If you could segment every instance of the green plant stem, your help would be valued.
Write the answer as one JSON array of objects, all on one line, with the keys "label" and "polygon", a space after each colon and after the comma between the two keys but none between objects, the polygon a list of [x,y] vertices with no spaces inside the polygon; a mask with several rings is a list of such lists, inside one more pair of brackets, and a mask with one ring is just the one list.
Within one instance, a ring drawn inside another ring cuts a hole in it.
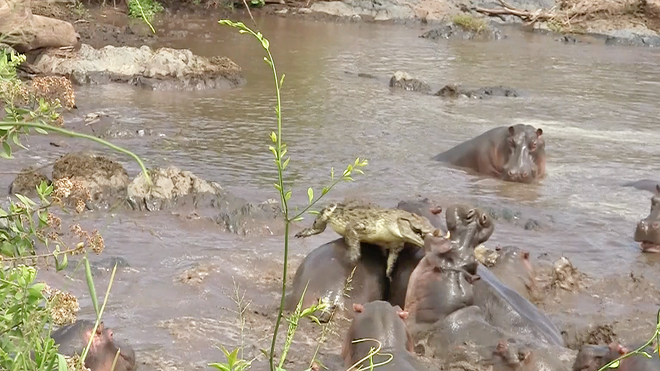
[{"label": "green plant stem", "polygon": [[99,312],[93,329],[92,329],[90,338],[87,345],[82,354],[80,358],[81,365],[84,365],[85,359],[87,355],[95,336],[98,327],[101,321],[101,318],[107,303],[112,285],[113,283],[117,267],[117,264],[115,264],[109,281],[108,287],[106,291],[103,303]]},{"label": "green plant stem", "polygon": [[[656,329],[654,333],[647,342],[631,352],[629,352],[620,357],[616,359],[611,361],[602,367],[597,370],[599,371],[604,371],[610,369],[612,365],[618,364],[622,360],[636,354],[645,353],[644,350],[653,343],[654,340],[659,339],[660,335],[660,310],[659,310],[656,317],[657,318],[656,323]],[[613,367],[615,370],[619,366]],[[660,347],[660,344],[657,345]],[[660,351],[659,356],[660,358]]]},{"label": "green plant stem", "polygon": [[72,137],[87,139],[108,147],[116,151],[127,155],[133,158],[137,162],[144,174],[148,184],[152,184],[150,176],[145,166],[140,158],[134,153],[97,137],[81,133],[71,131],[50,125],[37,123],[15,122],[0,121],[0,126],[10,125],[20,127],[36,128],[44,130],[48,130]]},{"label": "green plant stem", "polygon": [[274,358],[275,347],[279,328],[285,304],[286,286],[286,282],[288,267],[288,249],[290,222],[288,212],[288,207],[284,189],[283,171],[282,164],[282,122],[281,101],[280,84],[274,61],[268,48],[265,48],[268,55],[273,73],[274,80],[276,88],[277,102],[277,149],[278,157],[277,161],[279,192],[284,214],[285,222],[284,247],[283,267],[282,276],[282,293],[276,321],[273,334],[269,356],[270,371],[275,371]]},{"label": "green plant stem", "polygon": [[140,3],[139,0],[135,0],[138,5],[141,14],[144,21],[147,23],[151,30],[154,34],[156,33],[154,28],[147,18],[144,12],[143,8]]}]

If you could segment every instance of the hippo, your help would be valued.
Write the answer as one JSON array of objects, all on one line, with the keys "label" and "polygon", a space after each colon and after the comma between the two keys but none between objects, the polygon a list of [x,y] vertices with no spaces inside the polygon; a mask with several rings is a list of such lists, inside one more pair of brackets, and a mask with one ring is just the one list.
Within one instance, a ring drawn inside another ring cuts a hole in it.
[{"label": "hippo", "polygon": [[640,246],[643,252],[651,252],[656,253],[660,252],[660,185],[656,184],[655,193],[651,199],[651,207],[649,215],[645,218],[638,222],[634,235],[634,241],[640,243]]},{"label": "hippo", "polygon": [[652,193],[656,193],[657,187],[659,184],[660,186],[660,181],[649,179],[643,179],[637,181],[625,183],[621,186],[628,187],[632,187],[639,190],[644,190],[648,191]]},{"label": "hippo", "polygon": [[[111,371],[113,362],[118,351],[120,352],[113,371],[132,371],[136,369],[136,362],[134,350],[127,344],[122,343],[114,339],[113,331],[101,322],[98,326],[88,353],[85,360],[85,366],[92,371]],[[63,326],[50,334],[59,348],[58,352],[63,355],[72,356],[75,354],[81,355],[84,349],[87,345],[92,334],[95,322],[87,320],[77,320],[75,323]]]},{"label": "hippo", "polygon": [[[384,299],[387,287],[387,280],[385,276],[386,258],[378,247],[363,243],[361,245],[361,257],[356,265],[351,263],[346,252],[348,250],[343,237],[322,245],[310,252],[301,263],[297,270],[293,281],[292,290],[286,299],[285,310],[294,311],[307,285],[307,289],[303,302],[303,308],[309,307],[320,299],[329,301],[332,307],[339,304],[340,308],[350,308],[351,303],[361,303]],[[351,284],[352,290],[344,295],[343,294],[347,279],[355,267],[355,271]],[[326,311],[317,316],[321,322],[327,322],[330,318],[330,311]],[[350,319],[354,312],[346,309],[343,313]]]},{"label": "hippo", "polygon": [[452,148],[433,157],[434,160],[449,163],[456,166],[470,169],[482,174],[495,177],[507,181],[526,183],[530,183],[543,178],[546,170],[546,164],[545,143],[542,128],[536,129],[530,125],[518,124],[508,127],[504,126],[491,129],[470,140],[464,142]]},{"label": "hippo", "polygon": [[[572,369],[574,371],[596,371],[612,361],[628,353],[631,350],[617,342],[613,342],[606,346],[596,345],[585,345],[580,349]],[[655,371],[660,370],[660,361],[657,355],[653,354],[653,347],[648,347],[644,350],[653,357],[649,358],[641,354],[636,354],[622,360],[616,370],[625,371]]]},{"label": "hippo", "polygon": [[[389,286],[389,292],[387,298],[392,305],[397,306],[404,307],[406,291],[410,275],[425,254],[424,250],[406,245],[399,255],[392,276],[392,280]],[[442,208],[427,198],[419,200],[408,200],[400,201],[397,208],[426,217],[431,223],[435,227],[441,230],[445,228],[441,216]]]},{"label": "hippo", "polygon": [[536,277],[531,263],[529,259],[530,253],[527,251],[514,246],[496,246],[495,251],[498,255],[493,266],[488,268],[502,283],[515,291],[529,301],[536,300],[538,296],[538,289],[536,283]]},{"label": "hippo", "polygon": [[533,304],[522,296],[501,282],[488,268],[479,264],[477,270],[480,279],[473,283],[474,304],[482,309],[489,323],[505,330],[517,336],[536,340],[551,345],[564,346],[564,340],[560,332],[550,319]]},{"label": "hippo", "polygon": [[567,370],[567,366],[561,362],[560,357],[563,353],[567,353],[567,351],[559,348],[551,349],[544,349],[538,348],[534,350],[532,346],[525,344],[520,344],[514,339],[510,339],[506,340],[502,339],[498,343],[493,352],[491,361],[493,366],[493,371],[554,371]]},{"label": "hippo", "polygon": [[[367,370],[369,363],[367,359],[372,347],[377,349],[378,345],[372,341],[354,342],[361,339],[374,339],[380,342],[382,347],[378,353],[372,356],[374,365],[383,362],[388,362],[381,366],[375,367],[379,370],[390,371],[425,371],[424,367],[413,357],[413,339],[404,322],[407,317],[408,313],[397,306],[393,306],[385,301],[378,300],[362,304],[354,303],[353,308],[355,312],[352,322],[346,334],[342,348],[342,357],[345,362],[345,367],[348,368],[360,362]],[[366,360],[363,364],[361,360]]]},{"label": "hippo", "polygon": [[429,236],[425,238],[425,255],[413,271],[409,278],[404,308],[409,312],[408,324],[414,332],[418,326],[435,323],[457,310],[472,305],[473,300],[472,283],[477,277],[461,268],[456,269],[446,266],[443,255],[450,251],[458,242],[440,237]]},{"label": "hippo", "polygon": [[[469,209],[465,206],[453,205],[446,210],[447,220],[447,226],[452,244],[452,251],[443,255],[443,259],[451,262],[453,267],[464,266],[467,261],[474,262],[474,247],[484,242],[492,235],[494,228],[492,221],[489,216],[480,209]],[[408,284],[411,274],[425,255],[425,251],[420,249],[416,250],[405,249],[399,258],[394,270],[393,277],[389,290],[388,301],[394,305],[405,306]],[[471,266],[465,269],[471,274],[476,273]],[[448,264],[442,263],[446,268]],[[457,262],[464,259],[463,263]],[[470,212],[470,218],[466,217]]]}]

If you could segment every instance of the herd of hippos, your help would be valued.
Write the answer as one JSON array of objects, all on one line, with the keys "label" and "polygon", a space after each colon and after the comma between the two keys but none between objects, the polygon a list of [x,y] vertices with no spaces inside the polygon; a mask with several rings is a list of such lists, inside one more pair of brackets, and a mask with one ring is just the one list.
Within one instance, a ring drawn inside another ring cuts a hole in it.
[{"label": "herd of hippos", "polygon": [[[352,321],[345,334],[341,354],[346,367],[362,364],[362,369],[369,369],[369,361],[379,365],[376,369],[386,371],[420,371],[434,369],[418,358],[437,359],[447,366],[442,370],[541,371],[595,371],[637,347],[614,342],[608,345],[583,345],[577,354],[570,350],[556,325],[533,302],[534,278],[528,252],[512,246],[497,248],[498,256],[493,264],[484,265],[475,250],[494,233],[494,222],[484,210],[463,205],[452,205],[446,208],[444,227],[441,218],[442,209],[427,199],[400,202],[395,209],[359,202],[333,203],[321,210],[311,226],[295,234],[299,238],[321,233],[329,226],[342,237],[316,248],[305,257],[298,268],[286,299],[286,310],[293,311],[302,298],[303,308],[324,300],[332,311],[318,312],[318,319],[328,322],[336,309]],[[438,155],[434,159],[481,174],[512,182],[531,183],[544,178],[546,165],[545,144],[542,129],[520,124],[495,128]],[[102,326],[92,335],[93,322],[80,320],[55,331],[52,335],[63,354],[78,352],[94,334],[94,341],[85,362],[90,371],[110,371],[117,351],[121,349],[114,371],[131,371],[136,369],[135,354],[131,347],[114,340],[111,329]],[[650,215],[638,223],[634,237],[644,252],[660,252],[660,184],[648,179],[623,185],[653,192]],[[617,369],[625,371],[660,371],[660,358],[634,355],[620,362]],[[381,344],[379,353],[369,355],[376,343],[358,339],[375,339]]]}]

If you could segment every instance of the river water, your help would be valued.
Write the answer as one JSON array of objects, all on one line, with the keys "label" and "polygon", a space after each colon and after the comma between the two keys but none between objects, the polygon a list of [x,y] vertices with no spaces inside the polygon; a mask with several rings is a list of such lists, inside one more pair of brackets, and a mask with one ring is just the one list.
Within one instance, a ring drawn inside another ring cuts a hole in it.
[{"label": "river water", "polygon": [[[625,181],[656,176],[659,145],[658,118],[660,114],[660,70],[656,69],[660,55],[657,50],[583,44],[565,45],[545,36],[509,32],[510,38],[498,42],[432,41],[420,38],[421,27],[353,23],[341,24],[266,17],[258,19],[259,29],[268,37],[279,73],[286,73],[283,91],[284,138],[292,158],[286,175],[292,181],[294,205],[305,205],[308,185],[318,191],[329,182],[331,166],[337,174],[357,157],[370,160],[364,176],[355,175],[356,182],[337,185],[327,199],[360,198],[394,207],[399,200],[421,195],[452,202],[465,202],[510,207],[529,217],[550,221],[545,231],[529,231],[505,222],[499,223],[488,244],[512,244],[530,249],[534,258],[546,253],[554,260],[564,254],[582,271],[594,277],[626,275],[633,271],[655,281],[659,258],[641,254],[632,237],[636,221],[648,214],[650,193],[619,186]],[[219,342],[233,348],[239,338],[232,301],[225,296],[232,293],[232,276],[247,290],[246,298],[267,306],[278,299],[277,282],[282,259],[282,236],[246,238],[216,231],[212,223],[184,223],[166,214],[88,215],[83,222],[100,229],[106,241],[104,256],[122,256],[132,267],[118,273],[104,318],[120,335],[131,338],[139,356],[149,355],[155,359],[140,369],[198,369],[208,361],[222,361],[221,352],[213,347]],[[254,202],[278,197],[272,184],[277,179],[267,134],[276,129],[274,83],[259,42],[215,22],[180,18],[156,26],[191,31],[186,39],[160,39],[160,45],[187,48],[203,56],[226,55],[242,67],[248,85],[231,91],[152,92],[121,85],[77,87],[76,94],[81,113],[105,111],[138,128],[149,128],[158,134],[153,140],[142,138],[113,141],[139,153],[149,166],[173,164],[219,184]],[[467,174],[429,160],[436,154],[493,127],[525,122],[545,130],[548,176],[538,185],[513,184]],[[453,100],[388,89],[387,77],[396,70],[406,71],[436,86],[459,82],[473,87],[504,84],[525,93],[525,97],[482,100]],[[292,241],[292,273],[303,255],[323,243],[338,237],[328,232],[311,238]],[[188,285],[174,280],[187,268],[207,263],[210,273],[200,285]],[[81,318],[93,314],[82,280],[69,284],[81,298]],[[359,78],[344,71],[371,73],[384,78],[377,80]],[[608,308],[586,306],[585,314],[608,313]],[[132,177],[138,167],[126,159],[122,160]],[[625,303],[618,303],[623,309],[611,309],[625,317]],[[100,288],[107,284],[107,274],[98,279]],[[50,153],[52,159],[65,150]]]}]

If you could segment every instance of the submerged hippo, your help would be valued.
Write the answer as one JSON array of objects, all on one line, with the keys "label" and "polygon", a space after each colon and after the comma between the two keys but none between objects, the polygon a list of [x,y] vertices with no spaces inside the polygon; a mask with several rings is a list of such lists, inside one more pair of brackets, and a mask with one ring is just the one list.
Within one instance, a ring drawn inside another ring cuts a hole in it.
[{"label": "submerged hippo", "polygon": [[342,356],[345,362],[345,367],[348,368],[355,364],[362,364],[362,369],[369,369],[369,355],[372,348],[377,350],[378,344],[373,341],[367,341],[355,342],[361,339],[374,339],[380,342],[381,347],[380,351],[372,356],[373,364],[388,363],[374,368],[379,370],[390,371],[422,371],[426,369],[413,357],[413,341],[404,321],[407,317],[407,312],[384,301],[373,301],[365,304],[354,303],[353,308],[355,312],[352,322],[346,334],[342,349]]},{"label": "submerged hippo", "polygon": [[530,125],[519,124],[507,127],[497,127],[487,131],[476,137],[460,144],[449,150],[437,155],[432,159],[471,169],[479,173],[499,178],[508,181],[530,183],[544,177],[546,164],[545,143],[542,129],[536,129]]},{"label": "submerged hippo", "polygon": [[75,323],[64,326],[53,332],[51,336],[59,346],[58,352],[64,355],[71,356],[75,354],[81,355],[89,340],[93,335],[93,340],[90,348],[85,360],[85,366],[92,371],[111,371],[113,362],[118,351],[120,351],[113,371],[132,371],[136,369],[136,362],[134,350],[129,345],[118,342],[114,337],[112,329],[105,327],[103,323],[99,323],[95,334],[92,334],[93,327],[95,322],[86,320],[77,320]]},{"label": "submerged hippo", "polygon": [[480,279],[473,283],[474,304],[481,308],[490,324],[503,329],[519,337],[535,340],[550,345],[564,346],[564,340],[559,331],[552,321],[533,304],[515,291],[502,283],[488,268],[479,264],[477,271]]},{"label": "submerged hippo", "polygon": [[[352,263],[346,253],[348,249],[343,237],[323,245],[310,252],[301,263],[297,270],[293,281],[292,290],[286,299],[285,308],[289,311],[294,311],[306,287],[308,284],[303,301],[303,308],[309,307],[320,299],[326,300],[333,306],[338,305],[344,308],[351,308],[352,303],[362,303],[383,299],[387,288],[387,280],[385,276],[386,258],[377,246],[361,243],[361,256],[356,265]],[[351,284],[351,291],[344,294],[344,288],[354,267],[356,267]],[[329,311],[318,316],[321,321],[329,321]],[[344,313],[348,318],[352,318],[353,310],[345,310]]]},{"label": "submerged hippo", "polygon": [[[596,371],[612,361],[628,353],[631,350],[617,342],[613,342],[607,346],[593,345],[586,345],[581,348],[578,354],[572,369],[574,371]],[[616,370],[623,371],[656,371],[660,370],[660,361],[657,355],[653,353],[652,347],[649,347],[644,350],[653,356],[649,358],[641,354],[636,354],[622,360]]]},{"label": "submerged hippo", "polygon": [[656,192],[658,185],[660,185],[660,181],[649,179],[644,179],[637,181],[633,182],[629,182],[622,185],[625,187],[632,187],[639,190],[645,190],[653,193],[657,193]]},{"label": "submerged hippo", "polygon": [[507,340],[500,340],[492,353],[492,359],[493,371],[559,371],[566,370],[569,368],[561,362],[560,357],[561,353],[567,353],[567,351],[560,348],[549,349],[547,348],[534,348],[526,344],[519,344],[513,339]]},{"label": "submerged hippo", "polygon": [[660,185],[656,185],[655,193],[651,199],[651,207],[649,215],[645,218],[638,222],[634,235],[634,241],[640,243],[640,246],[643,252],[652,252],[656,253],[660,252]]},{"label": "submerged hippo", "polygon": [[536,283],[536,278],[533,267],[529,259],[529,252],[514,246],[506,246],[502,247],[498,246],[494,249],[498,255],[493,266],[488,268],[501,282],[528,300],[533,300],[537,298],[538,294],[538,289]]}]

